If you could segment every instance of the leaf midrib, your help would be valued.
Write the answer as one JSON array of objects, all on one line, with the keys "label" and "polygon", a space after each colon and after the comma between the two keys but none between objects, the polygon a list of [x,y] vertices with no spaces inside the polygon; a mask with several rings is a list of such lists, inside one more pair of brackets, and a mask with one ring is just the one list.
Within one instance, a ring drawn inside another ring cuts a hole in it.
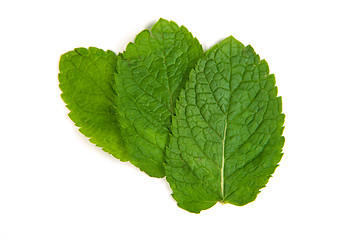
[{"label": "leaf midrib", "polygon": [[221,188],[222,200],[224,200],[224,175],[225,159],[225,143],[227,127],[227,120],[225,119],[224,129],[224,133],[222,141],[222,157],[221,174]]}]

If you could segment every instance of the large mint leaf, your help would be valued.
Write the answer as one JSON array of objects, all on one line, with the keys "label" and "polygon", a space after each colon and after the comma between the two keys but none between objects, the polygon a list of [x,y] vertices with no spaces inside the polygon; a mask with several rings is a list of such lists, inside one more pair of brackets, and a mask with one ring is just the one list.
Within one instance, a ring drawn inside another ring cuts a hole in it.
[{"label": "large mint leaf", "polygon": [[84,135],[90,138],[90,141],[100,147],[105,151],[126,162],[126,154],[123,147],[123,141],[121,137],[116,114],[116,95],[114,89],[115,79],[114,75],[116,71],[117,56],[111,51],[105,51],[91,46],[89,49],[79,48],[61,55],[59,66],[60,71],[59,76],[60,88],[63,92],[61,96],[70,111],[69,116]]},{"label": "large mint leaf", "polygon": [[117,101],[120,126],[128,155],[131,162],[149,175],[155,177],[165,177],[165,172],[163,164],[165,157],[165,148],[168,142],[171,123],[171,117],[174,113],[175,104],[181,90],[188,79],[189,73],[199,58],[203,56],[203,50],[197,39],[183,26],[180,27],[174,22],[161,19],[152,27],[151,31],[145,30],[138,34],[134,42],[129,44],[122,56],[118,61],[116,79],[118,97]]},{"label": "large mint leaf", "polygon": [[166,178],[173,191],[173,196],[181,208],[197,213],[212,206],[218,202],[243,205],[254,200],[261,188],[265,186],[281,158],[284,140],[282,136],[284,119],[282,112],[281,98],[277,96],[277,90],[274,75],[269,75],[268,64],[255,53],[251,46],[246,47],[234,38],[229,37],[207,51],[205,58],[200,60],[195,69],[190,74],[190,79],[185,88],[180,95],[171,129],[172,133],[167,151],[166,170]]}]

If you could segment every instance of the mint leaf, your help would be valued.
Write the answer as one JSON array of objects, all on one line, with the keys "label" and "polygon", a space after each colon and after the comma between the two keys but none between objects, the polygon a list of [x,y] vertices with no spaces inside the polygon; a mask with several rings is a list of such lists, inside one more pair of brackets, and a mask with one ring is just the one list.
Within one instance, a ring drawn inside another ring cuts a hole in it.
[{"label": "mint leaf", "polygon": [[195,69],[190,74],[190,79],[185,88],[181,93],[176,108],[176,115],[173,119],[169,146],[167,150],[166,169],[166,178],[173,191],[173,196],[181,208],[197,213],[212,206],[218,202],[229,203],[240,206],[255,200],[260,188],[265,186],[281,159],[284,140],[282,136],[284,119],[281,100],[277,95],[274,75],[269,75],[268,64],[255,53],[251,46],[246,47],[234,38],[229,37],[207,51],[205,58],[200,60]]},{"label": "mint leaf", "polygon": [[126,155],[123,146],[123,142],[118,125],[118,121],[116,115],[116,95],[114,89],[115,80],[114,74],[116,70],[117,56],[111,51],[105,51],[91,46],[89,49],[79,48],[61,55],[59,66],[60,71],[59,76],[60,88],[63,92],[61,96],[70,111],[69,116],[80,129],[79,129],[85,136],[89,137],[91,142],[102,148],[103,150],[126,162]]},{"label": "mint leaf", "polygon": [[197,39],[183,26],[180,27],[174,22],[161,19],[152,27],[151,31],[145,30],[138,34],[134,42],[129,44],[117,64],[116,84],[118,113],[121,132],[130,161],[141,170],[154,177],[165,177],[165,172],[163,164],[165,157],[165,148],[168,142],[171,123],[171,117],[174,113],[175,104],[181,90],[188,79],[190,69],[194,67],[197,60],[203,56],[203,50]]}]

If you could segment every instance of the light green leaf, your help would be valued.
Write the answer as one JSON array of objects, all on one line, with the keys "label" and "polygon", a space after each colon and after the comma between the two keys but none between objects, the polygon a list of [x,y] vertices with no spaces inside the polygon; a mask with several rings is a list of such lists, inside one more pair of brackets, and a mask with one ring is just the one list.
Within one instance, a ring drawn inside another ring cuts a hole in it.
[{"label": "light green leaf", "polygon": [[183,26],[180,27],[174,22],[161,19],[152,27],[151,31],[145,30],[138,34],[134,42],[128,45],[122,57],[118,61],[116,79],[116,90],[118,95],[117,104],[122,136],[131,162],[149,175],[155,177],[165,177],[165,172],[163,164],[165,157],[165,148],[168,142],[171,123],[171,117],[174,113],[175,102],[178,98],[180,91],[188,79],[189,72],[199,58],[203,56],[203,50],[197,39]]},{"label": "light green leaf", "polygon": [[282,112],[281,98],[277,96],[277,90],[274,75],[269,75],[268,64],[255,53],[251,46],[246,47],[234,38],[229,37],[207,51],[205,58],[200,60],[194,70],[190,74],[190,79],[181,93],[176,108],[176,115],[173,120],[171,129],[172,133],[167,151],[166,168],[166,178],[173,191],[173,196],[181,208],[197,213],[212,206],[218,202],[239,205],[247,204],[255,199],[261,188],[265,186],[281,159],[284,140],[282,136],[284,119]]},{"label": "light green leaf", "polygon": [[114,89],[115,79],[114,75],[116,71],[117,56],[111,51],[106,52],[100,49],[91,46],[89,49],[79,48],[61,55],[59,66],[60,71],[59,76],[60,88],[63,92],[61,96],[70,111],[69,116],[80,129],[79,129],[85,136],[89,137],[91,142],[102,148],[103,150],[126,162],[126,154],[124,150],[116,113],[116,94]]}]

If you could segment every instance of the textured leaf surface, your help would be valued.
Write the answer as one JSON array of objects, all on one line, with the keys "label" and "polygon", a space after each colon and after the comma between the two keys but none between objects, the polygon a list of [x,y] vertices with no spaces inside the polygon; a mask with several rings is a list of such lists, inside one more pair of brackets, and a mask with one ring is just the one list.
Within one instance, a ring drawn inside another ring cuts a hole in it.
[{"label": "textured leaf surface", "polygon": [[117,158],[126,161],[125,153],[116,115],[116,107],[115,103],[116,95],[114,88],[117,57],[115,53],[91,47],[90,49],[79,48],[61,55],[59,66],[60,70],[59,76],[60,88],[63,92],[61,96],[70,111],[69,115],[85,136],[89,137],[91,142],[102,148]]},{"label": "textured leaf surface", "polygon": [[204,53],[199,43],[185,27],[179,27],[176,23],[160,19],[151,29],[142,31],[136,38],[134,42],[128,45],[122,57],[118,60],[116,79],[118,98],[118,110],[122,133],[131,162],[149,175],[156,177],[164,177],[165,173],[163,164],[165,156],[165,148],[168,142],[172,116],[174,112],[175,102],[180,92],[188,78],[190,69],[194,67],[196,62]]},{"label": "textured leaf surface", "polygon": [[166,177],[173,191],[173,196],[181,208],[197,213],[212,206],[218,202],[243,205],[254,200],[262,187],[266,185],[281,158],[284,140],[282,136],[284,119],[282,112],[281,98],[277,96],[277,90],[274,75],[269,75],[269,69],[265,60],[261,60],[250,46],[245,47],[233,37],[229,37],[208,51],[205,58],[200,60],[195,69],[190,74],[190,79],[185,88],[181,93],[176,108],[176,114],[171,127],[172,133],[167,151],[166,170]]}]

